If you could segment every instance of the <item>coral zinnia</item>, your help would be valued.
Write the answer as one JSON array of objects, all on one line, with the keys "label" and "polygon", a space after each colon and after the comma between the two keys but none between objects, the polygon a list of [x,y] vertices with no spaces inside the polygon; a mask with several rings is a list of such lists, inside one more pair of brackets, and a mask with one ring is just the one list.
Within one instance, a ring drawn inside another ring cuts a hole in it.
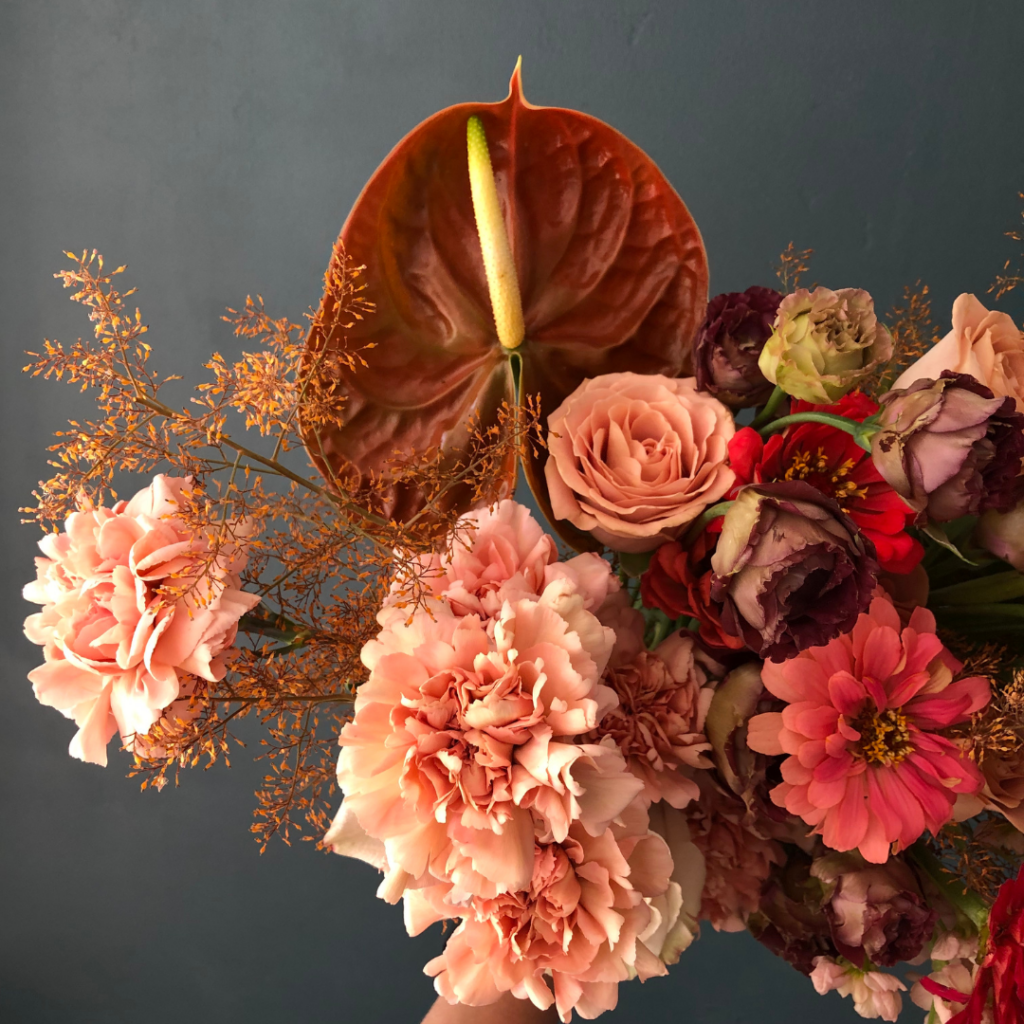
[{"label": "coral zinnia", "polygon": [[[883,569],[897,573],[909,573],[919,562],[923,554],[923,547],[905,531],[917,513],[886,482],[876,468],[870,454],[858,445],[851,435],[826,424],[799,423],[765,441],[751,428],[744,428],[735,434],[729,446],[730,463],[737,477],[737,485],[775,481],[803,480],[832,497],[874,544],[879,563]],[[877,411],[878,405],[860,391],[845,396],[835,405],[815,405],[804,402],[794,402],[792,413],[818,411],[862,421]]]},{"label": "coral zinnia", "polygon": [[989,681],[979,676],[952,682],[961,667],[935,634],[935,619],[927,609],[917,608],[903,631],[898,614],[887,598],[876,597],[851,632],[822,646],[807,649],[786,662],[764,664],[762,680],[770,692],[790,705],[783,711],[756,715],[749,723],[748,745],[765,754],[789,754],[781,766],[783,782],[772,790],[771,799],[814,827],[829,847],[843,851],[858,848],[867,861],[885,863],[892,843],[904,849],[927,829],[936,833],[949,819],[957,793],[975,793],[983,783],[979,771],[951,741],[936,732],[963,720],[989,702]]}]

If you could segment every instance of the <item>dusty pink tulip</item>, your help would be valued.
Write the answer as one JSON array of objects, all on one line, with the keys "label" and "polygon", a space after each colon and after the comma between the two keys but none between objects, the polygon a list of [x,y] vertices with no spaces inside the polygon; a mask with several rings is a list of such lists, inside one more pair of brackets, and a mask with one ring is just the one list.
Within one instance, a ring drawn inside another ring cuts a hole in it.
[{"label": "dusty pink tulip", "polygon": [[586,380],[549,416],[548,456],[545,471],[554,515],[593,535],[611,549],[627,552],[649,551],[675,536],[710,505],[720,500],[732,485],[735,476],[726,464],[728,443],[735,431],[732,415],[719,400],[697,391],[694,380],[623,372]]},{"label": "dusty pink tulip", "polygon": [[175,513],[186,502],[192,479],[157,475],[150,486],[112,508],[87,508],[69,515],[63,533],[47,535],[39,544],[46,557],[36,559],[38,579],[24,587],[25,598],[44,607],[24,623],[27,637],[44,648],[45,664],[28,674],[38,699],[73,719],[80,728],[69,747],[72,755],[93,763],[107,764],[106,745],[117,731],[127,747],[146,732],[178,698],[184,674],[216,682],[224,676],[226,656],[235,638],[240,617],[260,602],[259,596],[241,591],[239,576],[247,558],[239,543],[249,530],[245,523],[230,524],[235,540],[221,547],[211,565],[207,538],[195,535]]},{"label": "dusty pink tulip", "polygon": [[914,381],[924,378],[937,379],[945,369],[971,375],[991,390],[996,397],[1012,397],[1019,412],[1024,412],[1024,340],[1019,329],[1010,316],[1002,312],[990,311],[972,294],[964,293],[957,298],[953,306],[951,331],[899,376],[893,385],[895,389],[908,388]]}]

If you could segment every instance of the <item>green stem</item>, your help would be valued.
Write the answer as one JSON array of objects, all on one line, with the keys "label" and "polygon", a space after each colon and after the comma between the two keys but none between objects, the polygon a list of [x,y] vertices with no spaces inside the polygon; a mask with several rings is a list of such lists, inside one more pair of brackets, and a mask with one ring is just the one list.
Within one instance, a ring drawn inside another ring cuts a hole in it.
[{"label": "green stem", "polygon": [[681,543],[684,548],[689,547],[700,535],[710,522],[717,518],[724,516],[734,503],[733,501],[723,501],[707,508],[701,516],[693,522],[682,539]]},{"label": "green stem", "polygon": [[1008,624],[1019,625],[1024,624],[1024,604],[1002,603],[984,603],[947,606],[928,604],[932,611],[939,615],[963,618],[981,618],[988,621],[1001,620]]},{"label": "green stem", "polygon": [[831,426],[850,434],[860,447],[870,452],[871,448],[870,438],[879,430],[876,424],[863,423],[836,415],[819,412],[802,412],[780,417],[758,431],[766,437],[793,424],[806,423],[818,423]]},{"label": "green stem", "polygon": [[771,422],[774,418],[776,412],[788,396],[781,386],[776,385],[772,393],[765,404],[754,419],[750,425],[755,429],[759,429],[766,424]]}]

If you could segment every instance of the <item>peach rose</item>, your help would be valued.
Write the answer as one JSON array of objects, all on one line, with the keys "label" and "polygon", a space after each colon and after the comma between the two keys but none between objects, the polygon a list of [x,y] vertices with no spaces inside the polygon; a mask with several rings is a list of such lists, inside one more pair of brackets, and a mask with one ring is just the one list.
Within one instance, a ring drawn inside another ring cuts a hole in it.
[{"label": "peach rose", "polygon": [[[206,539],[196,536],[176,515],[192,480],[157,475],[150,486],[112,508],[87,508],[69,515],[63,533],[46,535],[39,545],[46,557],[36,559],[37,580],[24,587],[24,598],[44,607],[25,621],[25,636],[43,647],[45,663],[28,674],[38,700],[73,719],[80,728],[70,745],[72,756],[105,766],[107,743],[117,731],[129,749],[181,695],[182,673],[213,681],[223,678],[225,657],[236,636],[238,619],[260,601],[259,596],[241,591],[239,575],[247,558],[235,543],[223,546],[211,566]],[[236,537],[245,531],[236,523]]]},{"label": "peach rose", "polygon": [[734,473],[726,464],[728,443],[736,430],[732,414],[719,400],[697,391],[695,380],[622,372],[586,380],[549,416],[548,456],[545,471],[553,512],[613,549],[628,552],[646,552],[675,537],[688,524],[725,495],[734,482]]},{"label": "peach rose", "polygon": [[938,379],[944,369],[972,375],[999,397],[1009,396],[1015,400],[1018,411],[1024,412],[1024,337],[1011,317],[1003,312],[989,311],[973,294],[963,293],[955,300],[952,313],[952,330],[919,359],[904,371],[893,385],[893,389],[906,388],[920,378]]}]

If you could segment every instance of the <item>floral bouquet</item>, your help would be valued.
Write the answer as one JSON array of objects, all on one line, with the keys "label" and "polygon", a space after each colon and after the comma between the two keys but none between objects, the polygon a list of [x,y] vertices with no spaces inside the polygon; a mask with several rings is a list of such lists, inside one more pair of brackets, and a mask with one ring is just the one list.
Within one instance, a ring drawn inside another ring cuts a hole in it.
[{"label": "floral bouquet", "polygon": [[[782,254],[779,291],[761,286],[707,300],[706,252],[686,207],[646,154],[605,124],[579,113],[527,104],[517,71],[505,102],[456,106],[430,117],[397,146],[368,183],[343,228],[307,326],[272,318],[253,297],[226,317],[251,349],[232,361],[215,354],[189,404],[173,404],[177,379],[155,370],[144,324],[97,253],[83,253],[59,276],[88,309],[96,337],[67,346],[49,340],[27,369],[93,391],[100,414],[61,433],[31,514],[46,530],[25,633],[44,653],[30,677],[38,699],[76,722],[70,754],[102,765],[115,735],[144,787],[160,789],[184,767],[229,759],[235,719],[258,719],[267,767],[253,827],[260,842],[299,835],[381,870],[380,898],[403,905],[408,932],[455,921],[443,953],[425,966],[444,999],[477,1007],[511,996],[589,1019],[615,1007],[619,982],[663,975],[705,927],[750,933],[825,991],[849,995],[861,1016],[896,1020],[905,990],[930,1022],[1021,1024],[1024,1011],[1024,336],[1010,317],[962,294],[944,337],[931,329],[927,289],[917,285],[884,324],[865,290],[799,287],[810,251]],[[115,494],[124,473],[157,475],[127,502]],[[513,496],[520,466],[546,525]],[[1023,280],[1008,264],[994,287],[998,298]]]}]

